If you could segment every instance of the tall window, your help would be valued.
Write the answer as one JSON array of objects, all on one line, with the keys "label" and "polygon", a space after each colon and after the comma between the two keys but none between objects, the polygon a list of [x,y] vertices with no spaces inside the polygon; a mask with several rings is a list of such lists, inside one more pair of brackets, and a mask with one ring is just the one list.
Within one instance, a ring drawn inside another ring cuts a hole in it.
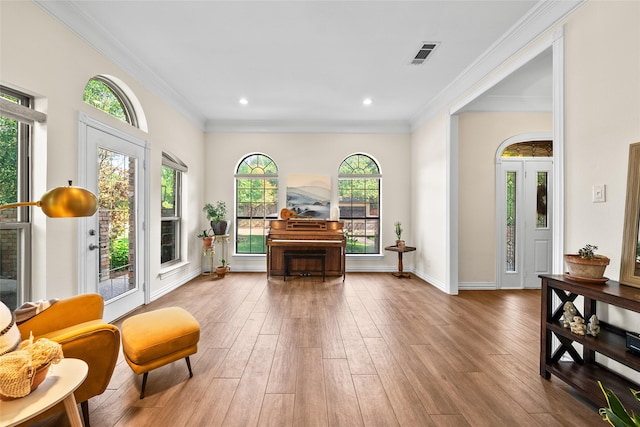
[{"label": "tall window", "polygon": [[378,164],[369,156],[365,154],[353,154],[345,159],[340,165],[338,178],[340,218],[345,224],[347,239],[346,254],[380,254],[380,188],[381,176]]},{"label": "tall window", "polygon": [[181,250],[180,246],[181,238],[181,214],[182,174],[187,171],[186,165],[177,158],[167,153],[163,152],[162,156],[161,183],[161,265],[166,266],[181,260]]},{"label": "tall window", "polygon": [[138,128],[137,118],[133,106],[128,98],[119,86],[104,76],[95,76],[89,80],[84,91],[84,102],[93,106],[117,118]]},{"label": "tall window", "polygon": [[[32,108],[32,99],[25,95],[0,86],[0,100],[3,104],[2,113],[0,117],[0,205],[29,201],[29,186],[30,173],[29,160],[31,141],[31,127],[29,123],[33,123],[33,119],[29,117],[29,111],[21,110],[18,106]],[[14,309],[31,296],[30,295],[31,225],[28,207],[0,210],[0,298],[10,309]]]},{"label": "tall window", "polygon": [[271,158],[262,154],[251,154],[243,159],[238,166],[235,177],[236,183],[236,254],[266,254],[265,238],[270,219],[277,219],[278,213],[277,209],[278,195],[278,168]]}]

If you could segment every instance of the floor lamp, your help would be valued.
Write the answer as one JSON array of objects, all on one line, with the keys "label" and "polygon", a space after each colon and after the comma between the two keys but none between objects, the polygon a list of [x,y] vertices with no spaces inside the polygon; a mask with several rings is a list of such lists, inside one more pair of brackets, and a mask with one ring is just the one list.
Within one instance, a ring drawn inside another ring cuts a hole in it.
[{"label": "floor lamp", "polygon": [[91,216],[97,211],[97,198],[95,194],[83,188],[71,186],[71,181],[68,186],[62,187],[57,187],[45,193],[39,201],[33,202],[19,202],[0,206],[0,210],[25,206],[36,206],[41,208],[45,215],[55,218],[72,217],[84,217]]}]

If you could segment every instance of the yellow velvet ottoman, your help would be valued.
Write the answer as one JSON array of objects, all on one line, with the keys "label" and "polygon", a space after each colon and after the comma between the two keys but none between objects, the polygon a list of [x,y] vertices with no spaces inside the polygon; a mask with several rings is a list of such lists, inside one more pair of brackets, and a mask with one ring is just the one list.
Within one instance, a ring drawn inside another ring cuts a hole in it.
[{"label": "yellow velvet ottoman", "polygon": [[140,399],[144,399],[144,395],[148,372],[184,357],[189,371],[189,377],[193,376],[190,364],[189,356],[196,353],[200,334],[200,326],[197,320],[184,309],[177,307],[169,307],[133,316],[123,321],[121,331],[124,357],[135,374],[144,374],[141,390]]}]

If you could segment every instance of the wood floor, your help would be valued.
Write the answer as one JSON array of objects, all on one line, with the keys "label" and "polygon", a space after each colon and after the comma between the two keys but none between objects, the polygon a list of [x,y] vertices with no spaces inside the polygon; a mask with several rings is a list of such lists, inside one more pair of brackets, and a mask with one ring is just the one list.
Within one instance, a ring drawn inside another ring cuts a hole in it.
[{"label": "wood floor", "polygon": [[[150,372],[144,400],[139,400],[141,382],[121,357],[106,393],[90,401],[92,427],[135,426],[446,426],[606,426],[593,406],[586,404],[558,379],[545,380],[538,375],[540,291],[463,291],[457,296],[449,296],[419,279],[398,279],[387,273],[348,273],[344,282],[339,278],[289,278],[285,284],[280,277],[267,280],[265,273],[233,273],[218,281],[202,276],[136,312],[177,305],[191,312],[202,326],[198,353],[191,357],[194,376],[189,380],[186,363],[182,360]],[[68,424],[62,415],[37,424],[43,426]]]}]

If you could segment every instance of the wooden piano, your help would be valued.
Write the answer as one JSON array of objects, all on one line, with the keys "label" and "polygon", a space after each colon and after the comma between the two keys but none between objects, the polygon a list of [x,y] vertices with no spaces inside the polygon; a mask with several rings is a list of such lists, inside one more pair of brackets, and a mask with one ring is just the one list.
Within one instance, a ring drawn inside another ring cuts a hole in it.
[{"label": "wooden piano", "polygon": [[[284,276],[285,270],[285,252],[302,251],[325,251],[324,268],[327,276],[345,276],[345,257],[346,239],[343,229],[343,222],[324,220],[296,219],[270,221],[270,228],[266,237],[267,253],[267,276],[276,275]],[[290,260],[288,273],[295,274],[308,274],[322,271],[319,259],[311,257],[307,259],[302,256]]]}]

